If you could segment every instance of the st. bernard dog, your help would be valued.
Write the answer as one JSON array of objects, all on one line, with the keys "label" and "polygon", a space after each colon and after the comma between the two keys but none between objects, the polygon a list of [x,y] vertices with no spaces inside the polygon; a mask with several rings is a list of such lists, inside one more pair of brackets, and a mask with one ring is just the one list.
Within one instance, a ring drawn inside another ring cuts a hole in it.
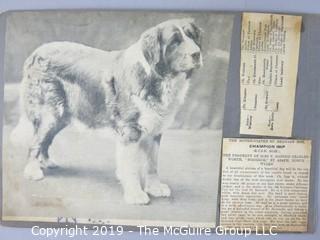
[{"label": "st. bernard dog", "polygon": [[39,180],[44,177],[43,169],[56,166],[53,160],[49,158],[48,150],[55,136],[75,118],[91,128],[110,127],[117,133],[117,175],[123,187],[125,202],[133,204],[147,204],[150,200],[148,194],[158,197],[169,197],[171,192],[169,186],[160,182],[157,172],[157,157],[162,133],[173,122],[176,112],[182,104],[187,93],[192,72],[202,65],[202,59],[200,43],[200,30],[195,24],[193,19],[175,19],[163,22],[145,31],[136,43],[123,50],[106,51],[72,42],[52,42],[44,44],[35,50],[25,61],[21,89],[21,117],[14,136],[19,137],[19,130],[25,131],[27,121],[32,127],[33,139],[29,144],[28,163],[25,168],[24,175],[28,179]]}]

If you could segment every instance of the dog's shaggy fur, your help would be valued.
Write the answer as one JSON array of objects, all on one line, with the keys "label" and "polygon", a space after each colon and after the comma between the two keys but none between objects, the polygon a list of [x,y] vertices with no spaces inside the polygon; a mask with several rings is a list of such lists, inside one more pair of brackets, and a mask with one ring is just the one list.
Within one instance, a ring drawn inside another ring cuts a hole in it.
[{"label": "dog's shaggy fur", "polygon": [[113,51],[106,51],[71,42],[53,42],[45,44],[36,49],[25,61],[21,93],[21,101],[22,111],[18,129],[23,129],[26,121],[31,122],[33,127],[33,139],[30,144],[28,160],[24,173],[28,179],[38,180],[44,178],[43,169],[55,165],[53,160],[49,158],[48,149],[57,133],[67,126],[74,117],[91,128],[96,128],[108,126],[114,129],[118,135],[117,154],[117,175],[122,184],[126,202],[136,204],[147,204],[149,200],[148,193],[154,196],[170,196],[170,190],[168,186],[160,182],[157,173],[157,156],[162,133],[173,121],[176,111],[183,102],[189,86],[189,79],[194,69],[200,67],[202,63],[202,58],[200,50],[200,32],[194,23],[192,19],[177,19],[164,22],[145,31],[137,42],[125,50]]}]

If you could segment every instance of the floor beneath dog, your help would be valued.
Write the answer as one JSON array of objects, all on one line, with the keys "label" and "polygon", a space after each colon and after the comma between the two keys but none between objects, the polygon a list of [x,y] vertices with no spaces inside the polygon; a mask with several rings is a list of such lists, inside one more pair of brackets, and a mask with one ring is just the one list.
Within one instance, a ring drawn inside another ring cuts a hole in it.
[{"label": "floor beneath dog", "polygon": [[23,169],[26,163],[27,147],[14,147],[9,141],[7,137],[12,129],[11,125],[4,127],[3,154],[3,213],[5,219],[38,220],[60,217],[76,217],[85,221],[98,222],[125,223],[131,225],[150,223],[159,224],[172,224],[181,222],[194,223],[198,225],[215,222],[216,212],[221,132],[209,130],[190,131],[186,130],[169,130],[164,134],[159,154],[160,162],[160,178],[171,187],[172,194],[171,198],[151,198],[150,204],[145,206],[126,205],[122,197],[122,189],[115,176],[115,163],[114,159],[115,149],[114,136],[110,134],[104,135],[94,131],[86,131],[79,134],[78,129],[71,127],[61,132],[56,138],[51,149],[51,155],[59,164],[59,168],[47,171],[45,179],[33,182],[23,178]]}]

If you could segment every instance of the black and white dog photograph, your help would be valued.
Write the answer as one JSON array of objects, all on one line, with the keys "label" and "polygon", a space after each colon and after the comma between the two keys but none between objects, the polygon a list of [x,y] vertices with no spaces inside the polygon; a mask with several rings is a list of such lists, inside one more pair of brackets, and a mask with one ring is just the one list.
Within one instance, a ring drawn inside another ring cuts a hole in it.
[{"label": "black and white dog photograph", "polygon": [[228,69],[233,16],[219,13],[198,12],[98,11],[29,11],[9,13],[7,20],[4,69],[3,152],[3,219],[11,221],[34,221],[53,222],[59,217],[71,216],[84,223],[102,223],[132,225],[143,224],[158,225],[189,225],[214,227],[216,219],[224,100]]}]

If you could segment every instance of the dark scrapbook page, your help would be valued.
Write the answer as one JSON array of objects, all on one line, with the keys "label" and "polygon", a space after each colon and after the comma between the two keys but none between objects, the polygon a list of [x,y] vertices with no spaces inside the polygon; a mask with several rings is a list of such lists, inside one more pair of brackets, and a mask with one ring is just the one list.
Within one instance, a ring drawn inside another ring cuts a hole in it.
[{"label": "dark scrapbook page", "polygon": [[1,15],[3,47],[2,82],[3,86],[2,133],[2,224],[13,226],[22,223],[29,227],[35,222],[51,226],[57,224],[69,227],[88,226],[101,230],[101,225],[121,235],[127,226],[141,232],[152,227],[169,234],[180,233],[199,235],[234,233],[244,234],[259,233],[270,235],[285,232],[301,233],[314,231],[315,219],[319,135],[319,61],[320,17],[316,15],[269,13],[189,12],[85,10],[58,10],[54,11],[24,11],[8,12]]}]

